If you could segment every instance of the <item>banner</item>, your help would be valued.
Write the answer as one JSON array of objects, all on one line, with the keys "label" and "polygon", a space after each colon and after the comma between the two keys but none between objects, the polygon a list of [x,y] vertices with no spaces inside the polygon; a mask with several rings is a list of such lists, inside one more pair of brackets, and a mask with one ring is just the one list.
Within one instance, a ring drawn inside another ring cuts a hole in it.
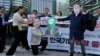
[{"label": "banner", "polygon": [[[66,52],[66,50],[70,52],[69,49],[70,49],[69,38],[69,28],[68,27],[64,28],[66,27],[57,27],[57,29],[53,32],[56,33],[52,36],[48,34],[48,28],[46,27],[41,27],[41,29],[44,35],[45,33],[47,38],[48,36],[48,44],[47,49],[61,50],[65,50]],[[100,27],[97,27],[96,26],[95,31],[90,31],[86,30],[84,34],[84,44],[86,49],[86,53],[89,54],[96,54],[100,55],[100,29],[99,31]],[[75,41],[75,45],[74,50],[76,52],[81,52],[81,48],[79,42],[80,41]],[[29,33],[27,38],[29,39],[29,38],[33,36],[31,34],[32,28],[29,28],[28,30],[28,34]],[[46,23],[47,21],[47,20],[42,18],[43,21],[46,21],[46,22],[42,24],[48,24]],[[99,23],[100,25],[100,21],[97,22],[97,26],[98,26]],[[69,24],[68,21],[67,23]]]},{"label": "banner", "polygon": [[[68,39],[69,39],[69,28],[60,28],[58,29],[59,35],[59,37],[47,35],[46,37],[48,37],[48,44],[47,49],[61,50],[68,50],[69,52],[70,47]],[[84,44],[86,48],[86,53],[91,54],[96,54],[100,55],[100,30],[96,30],[92,32],[90,31],[86,31],[84,35],[85,39]],[[74,47],[75,51],[76,52],[81,52],[81,50],[80,45],[78,41],[76,41],[75,44],[75,49]],[[28,38],[26,39],[30,39],[31,36],[32,38],[31,31],[32,33],[32,28],[31,26],[28,30]],[[47,30],[46,26],[45,28],[43,27],[41,27],[41,28],[43,33],[45,33]],[[29,42],[28,41],[28,43],[29,43]]]},{"label": "banner", "polygon": [[[62,50],[68,50],[68,52],[70,48],[69,41],[69,29],[67,28],[59,28],[59,34],[61,35],[58,35],[62,37],[58,37],[48,36],[48,45],[47,49],[51,49]],[[86,53],[89,54],[96,54],[100,55],[100,30],[98,31],[93,31],[95,32],[87,31],[86,31],[84,35],[85,39],[84,44],[86,48]],[[77,40],[75,43],[75,48],[74,46],[75,52],[81,52],[81,48],[79,43]]]}]

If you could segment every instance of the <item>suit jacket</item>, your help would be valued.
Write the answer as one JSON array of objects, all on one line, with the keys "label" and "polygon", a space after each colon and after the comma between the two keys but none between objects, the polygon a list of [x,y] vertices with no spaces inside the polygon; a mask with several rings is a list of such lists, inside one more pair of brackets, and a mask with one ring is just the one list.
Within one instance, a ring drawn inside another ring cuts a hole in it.
[{"label": "suit jacket", "polygon": [[36,30],[35,29],[34,27],[32,31],[32,32],[31,45],[39,45],[41,41],[41,39],[43,35],[40,29]]},{"label": "suit jacket", "polygon": [[[4,20],[4,22],[8,22],[9,18],[9,15],[4,14],[4,16],[2,17]],[[0,22],[0,26],[3,26],[2,21],[3,20],[0,20],[1,24]],[[5,23],[5,25],[6,25],[6,24]]]},{"label": "suit jacket", "polygon": [[85,16],[81,13],[77,16],[73,13],[67,17],[62,19],[58,19],[58,21],[61,21],[70,20],[71,25],[70,26],[70,39],[81,40],[85,39],[84,38],[84,34],[85,30],[86,29],[84,25],[84,21],[86,20]]}]

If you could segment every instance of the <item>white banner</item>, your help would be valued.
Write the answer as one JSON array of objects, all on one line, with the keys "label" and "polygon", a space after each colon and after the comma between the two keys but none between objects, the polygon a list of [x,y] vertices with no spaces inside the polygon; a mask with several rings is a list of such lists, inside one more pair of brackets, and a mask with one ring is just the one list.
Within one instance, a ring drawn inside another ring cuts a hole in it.
[{"label": "white banner", "polygon": [[[47,49],[55,49],[55,50],[69,50],[70,49],[70,45],[69,45],[68,39],[69,39],[69,28],[59,28],[58,32],[59,32],[59,35],[60,37],[48,36],[48,46],[47,46]],[[88,54],[97,54],[100,55],[100,30],[97,29],[97,30],[91,32],[91,31],[87,31],[85,32],[84,37],[85,37],[85,41],[84,41],[84,44],[86,48],[86,53],[88,53]],[[75,48],[74,48],[76,52],[81,52],[81,48],[80,48],[80,45],[78,41],[77,42],[75,42]],[[28,33],[30,33],[30,34],[28,34],[28,39],[33,36],[32,35],[30,35],[31,34],[32,28],[30,28],[28,29]],[[42,27],[41,29],[42,29],[43,33],[45,33],[45,31],[47,31],[47,28],[44,28]]]}]

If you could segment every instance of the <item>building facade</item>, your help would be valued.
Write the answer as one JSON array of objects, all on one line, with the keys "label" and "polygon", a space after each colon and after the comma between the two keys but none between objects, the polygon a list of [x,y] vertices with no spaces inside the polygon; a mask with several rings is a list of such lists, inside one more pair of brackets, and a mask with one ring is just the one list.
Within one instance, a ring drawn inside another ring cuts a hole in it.
[{"label": "building facade", "polygon": [[22,4],[24,7],[26,12],[29,13],[31,12],[31,0],[23,0],[22,3]]},{"label": "building facade", "polygon": [[93,14],[96,15],[96,11],[98,7],[99,9],[100,5],[100,0],[70,0],[70,5],[71,9],[72,7],[75,3],[80,3],[83,7],[84,8]]},{"label": "building facade", "polygon": [[13,12],[18,6],[24,6],[26,10],[26,12],[31,12],[31,7],[30,3],[31,5],[30,1],[32,0],[0,0],[0,6],[4,6],[7,11],[12,7],[13,11],[12,9]]},{"label": "building facade", "polygon": [[4,6],[7,11],[9,10],[10,6],[10,1],[8,0],[0,0],[0,6]]},{"label": "building facade", "polygon": [[[52,14],[56,11],[53,11],[57,9],[55,9],[56,7],[54,6],[56,6],[55,2],[57,1],[55,0],[56,1],[52,0],[31,0],[31,11],[36,10],[40,13],[44,13],[44,8],[49,8],[49,9],[50,14]],[[54,7],[55,7],[55,8],[54,9]]]}]

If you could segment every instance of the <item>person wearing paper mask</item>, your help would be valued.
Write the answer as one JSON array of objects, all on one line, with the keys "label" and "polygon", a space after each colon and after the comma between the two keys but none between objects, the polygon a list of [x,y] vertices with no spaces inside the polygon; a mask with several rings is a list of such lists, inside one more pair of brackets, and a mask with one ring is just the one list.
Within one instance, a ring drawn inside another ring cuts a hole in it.
[{"label": "person wearing paper mask", "polygon": [[61,21],[70,20],[71,23],[70,28],[70,38],[69,36],[70,44],[70,56],[74,56],[74,44],[75,40],[80,41],[81,48],[83,56],[87,56],[85,54],[85,47],[83,43],[84,41],[84,33],[86,29],[85,29],[84,25],[85,21],[84,23],[85,19],[85,17],[81,12],[81,5],[79,4],[74,4],[73,9],[73,13],[67,17],[65,18],[58,19],[56,20]]},{"label": "person wearing paper mask", "polygon": [[29,40],[28,40],[30,43],[33,54],[34,55],[38,55],[38,47],[41,46],[42,46],[40,50],[40,51],[44,51],[46,49],[47,43],[42,41],[41,40],[43,36],[43,34],[40,28],[40,20],[37,18],[33,20],[33,24],[34,26],[32,30],[32,38]]},{"label": "person wearing paper mask", "polygon": [[[38,16],[39,19],[41,20],[42,17],[47,17],[42,19],[47,19],[48,20],[49,18],[48,17],[53,17],[49,14],[49,8],[44,8],[44,13],[42,15]],[[43,49],[41,51],[43,52],[45,49],[48,43],[47,37],[43,37],[41,41],[42,43],[47,43],[45,46],[45,47],[43,47]],[[47,27],[47,25],[41,25],[40,27]],[[47,21],[44,21],[44,22],[47,22]],[[48,18],[48,19],[47,18]]]},{"label": "person wearing paper mask", "polygon": [[27,20],[27,21],[23,19],[21,15],[24,13],[24,7],[23,6],[19,6],[16,10],[16,11],[13,16],[13,30],[14,36],[15,38],[13,43],[10,48],[6,54],[6,55],[11,56],[15,53],[17,47],[20,42],[21,41],[25,46],[26,50],[29,50],[30,49],[27,42],[26,43],[27,40],[21,35],[23,35],[23,31],[22,33],[23,29],[21,24],[30,24],[34,21],[30,20]]}]

